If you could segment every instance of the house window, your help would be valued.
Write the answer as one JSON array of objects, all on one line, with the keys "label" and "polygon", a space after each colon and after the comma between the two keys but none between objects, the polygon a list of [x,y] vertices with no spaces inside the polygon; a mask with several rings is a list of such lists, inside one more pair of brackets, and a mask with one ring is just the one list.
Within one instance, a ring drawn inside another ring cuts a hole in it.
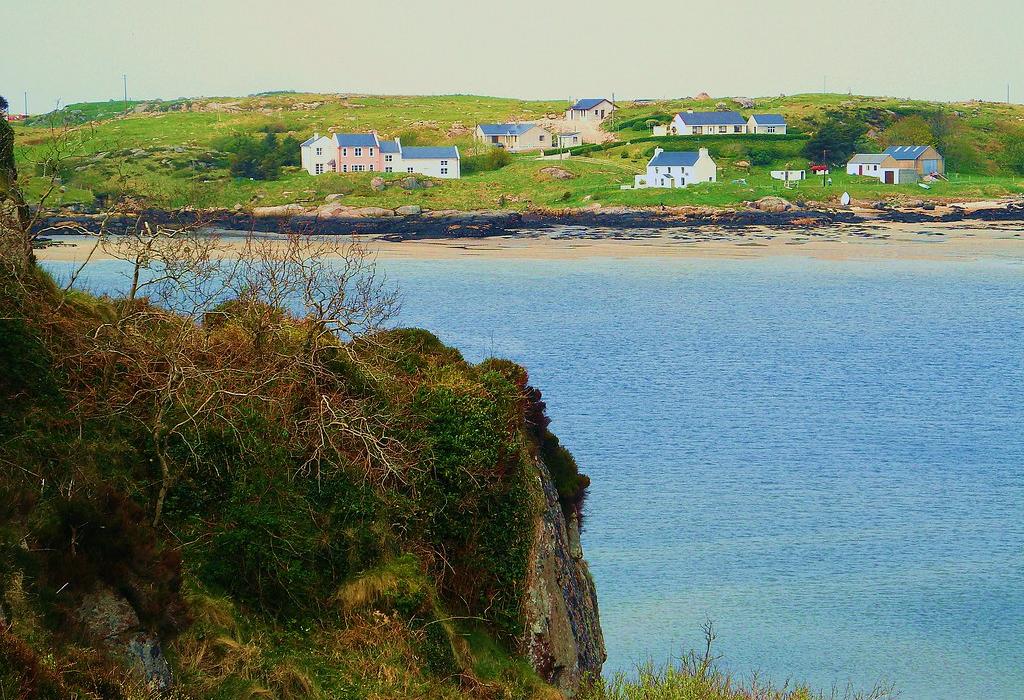
[{"label": "house window", "polygon": [[407,169],[407,173],[414,173],[414,168],[412,167],[408,167]]},{"label": "house window", "polygon": [[539,136],[539,141],[542,142],[545,140],[544,134]]},{"label": "house window", "polygon": [[742,133],[744,127],[737,125],[738,126],[734,126],[734,133]]},{"label": "house window", "polygon": [[334,161],[331,161],[329,165],[332,172],[336,172],[337,171],[336,164]]},{"label": "house window", "polygon": [[385,171],[383,172],[389,173],[393,172],[393,168],[390,166],[385,166]]},{"label": "house window", "polygon": [[342,167],[342,172],[348,173],[348,168],[347,164],[343,164]]},{"label": "house window", "polygon": [[719,133],[723,133],[721,134],[727,133],[727,127],[725,126],[720,126],[719,129]]},{"label": "house window", "polygon": [[324,170],[324,166],[322,163],[319,163],[315,164],[315,174],[318,175],[323,174]]},{"label": "house window", "polygon": [[352,167],[352,171],[355,172],[362,172],[366,169],[364,165],[353,165]]},{"label": "house window", "polygon": [[317,147],[315,150],[315,152],[317,156],[321,156],[323,151],[322,147]]},{"label": "house window", "polygon": [[767,128],[767,133],[774,133],[776,132],[776,128],[774,126],[770,126],[768,127]]},{"label": "house window", "polygon": [[369,171],[373,172],[374,170],[374,164],[371,163],[369,166]]},{"label": "house window", "polygon": [[390,154],[386,154],[384,157],[384,161],[387,162],[392,162],[393,158],[394,157]]},{"label": "house window", "polygon": [[440,172],[443,176],[444,175],[448,174],[448,168],[444,167],[443,166],[440,170]]},{"label": "house window", "polygon": [[362,148],[357,146],[354,150],[354,156],[358,157],[362,156]]},{"label": "house window", "polygon": [[446,166],[448,165],[448,161],[446,160],[441,160],[440,165],[442,166]]},{"label": "house window", "polygon": [[371,148],[369,148],[369,156],[371,156],[371,158],[374,154],[374,150],[371,146]]},{"label": "house window", "polygon": [[342,151],[342,155],[343,157],[347,157],[347,148],[343,148]]},{"label": "house window", "polygon": [[691,133],[695,135],[701,135],[703,131],[703,127],[699,126],[694,126],[692,129]]}]

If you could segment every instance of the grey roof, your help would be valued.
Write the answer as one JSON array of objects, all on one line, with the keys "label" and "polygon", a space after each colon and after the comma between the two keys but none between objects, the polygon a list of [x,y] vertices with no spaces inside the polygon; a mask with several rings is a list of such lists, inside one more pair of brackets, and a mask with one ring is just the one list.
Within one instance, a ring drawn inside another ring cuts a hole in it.
[{"label": "grey roof", "polygon": [[693,166],[699,158],[699,153],[694,151],[663,151],[652,158],[648,165],[651,166]]},{"label": "grey roof", "polygon": [[849,163],[856,164],[880,164],[888,157],[888,153],[874,154],[859,154],[854,155],[850,160]]},{"label": "grey roof", "polygon": [[773,125],[786,125],[786,120],[781,114],[753,114],[753,118],[757,124],[770,126]]},{"label": "grey roof", "polygon": [[401,153],[401,148],[396,140],[389,140],[387,141],[379,141],[380,153]]},{"label": "grey roof", "polygon": [[302,143],[301,147],[309,146],[313,144],[313,143],[321,138],[326,138],[322,135],[314,135]]},{"label": "grey roof", "polygon": [[885,153],[892,156],[898,160],[917,160],[928,148],[928,146],[891,146],[885,150]]},{"label": "grey roof", "polygon": [[339,147],[371,147],[378,146],[379,142],[376,136],[372,133],[358,134],[336,133],[334,138]]},{"label": "grey roof", "polygon": [[424,147],[410,146],[402,147],[402,160],[415,159],[441,159],[445,158],[458,159],[459,155],[457,147],[453,146],[430,146]]},{"label": "grey roof", "polygon": [[592,109],[603,102],[607,102],[611,103],[611,101],[606,98],[588,98],[579,100],[570,108],[573,110],[587,110]]},{"label": "grey roof", "polygon": [[484,134],[490,136],[517,136],[525,133],[537,125],[530,123],[516,123],[514,124],[506,123],[504,124],[480,124],[479,127]]},{"label": "grey roof", "polygon": [[719,125],[741,125],[746,123],[746,120],[738,113],[734,111],[718,111],[714,112],[680,112],[677,116],[681,119],[684,124],[692,126]]}]

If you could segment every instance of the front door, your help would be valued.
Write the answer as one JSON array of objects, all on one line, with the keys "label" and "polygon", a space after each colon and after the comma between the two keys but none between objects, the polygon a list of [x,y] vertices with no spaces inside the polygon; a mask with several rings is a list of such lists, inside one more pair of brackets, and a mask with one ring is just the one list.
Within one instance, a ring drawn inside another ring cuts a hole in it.
[{"label": "front door", "polygon": [[895,172],[891,170],[887,170],[884,174],[884,180],[885,184],[895,184]]},{"label": "front door", "polygon": [[863,165],[859,165],[858,168],[858,174],[862,176],[863,174]]}]

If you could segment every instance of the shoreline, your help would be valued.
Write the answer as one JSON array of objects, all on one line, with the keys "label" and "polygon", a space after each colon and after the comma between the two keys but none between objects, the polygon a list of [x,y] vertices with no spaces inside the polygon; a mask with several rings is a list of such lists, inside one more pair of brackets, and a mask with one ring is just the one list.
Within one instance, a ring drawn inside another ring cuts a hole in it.
[{"label": "shoreline", "polygon": [[[389,233],[358,236],[379,259],[446,260],[471,258],[517,260],[580,260],[590,258],[719,258],[739,260],[789,256],[831,261],[860,260],[953,260],[997,259],[1024,265],[1024,226],[979,222],[934,222],[927,224],[879,222],[839,223],[814,227],[784,229],[766,226],[728,227],[717,226],[628,229],[589,228],[573,226],[512,230],[486,236],[457,236],[396,239]],[[92,260],[113,259],[102,249],[93,250],[98,240],[85,235],[66,235],[52,239],[54,243],[35,251],[41,261],[82,262],[92,253]],[[212,232],[222,236],[222,254],[231,256],[243,246],[245,232],[213,228]]]}]

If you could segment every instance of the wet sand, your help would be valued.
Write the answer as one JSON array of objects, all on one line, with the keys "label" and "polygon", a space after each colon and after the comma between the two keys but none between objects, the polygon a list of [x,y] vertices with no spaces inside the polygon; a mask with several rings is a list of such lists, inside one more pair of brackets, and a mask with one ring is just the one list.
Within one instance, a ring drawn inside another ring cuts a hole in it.
[{"label": "wet sand", "polygon": [[[393,242],[374,236],[360,237],[382,259],[444,259],[471,258],[556,260],[619,257],[709,257],[743,259],[776,256],[795,256],[829,260],[925,260],[995,258],[1024,263],[1024,225],[1013,223],[975,223],[961,222],[917,224],[867,222],[862,224],[835,224],[825,228],[784,230],[752,227],[739,230],[705,226],[658,229],[613,230],[566,227],[540,231],[526,230],[482,238],[446,238]],[[85,236],[55,237],[56,244],[36,252],[41,260],[83,262],[96,245],[96,240]],[[241,249],[244,239],[235,232],[225,232],[221,242],[226,255]],[[110,258],[101,248],[93,251],[93,261]]]}]

